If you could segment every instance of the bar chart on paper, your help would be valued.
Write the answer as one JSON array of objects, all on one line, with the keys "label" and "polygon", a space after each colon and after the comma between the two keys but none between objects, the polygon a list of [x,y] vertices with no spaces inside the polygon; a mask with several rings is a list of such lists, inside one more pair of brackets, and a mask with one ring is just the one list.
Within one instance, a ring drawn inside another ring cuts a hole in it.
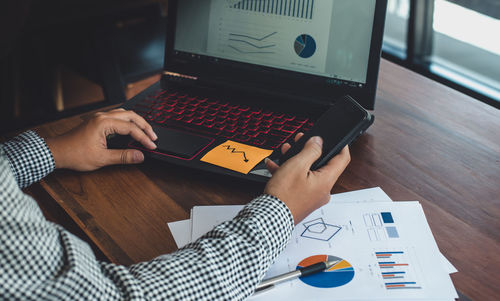
[{"label": "bar chart on paper", "polygon": [[230,7],[234,9],[262,13],[305,19],[313,19],[313,12],[315,5],[315,0],[243,0],[235,1],[227,0]]},{"label": "bar chart on paper", "polygon": [[332,288],[342,286],[350,282],[354,277],[355,273],[354,269],[350,263],[343,259],[335,256],[329,255],[316,255],[305,258],[297,264],[297,269],[311,265],[317,263],[327,261],[341,261],[326,271],[316,274],[301,278],[299,279],[306,284],[318,288]]},{"label": "bar chart on paper", "polygon": [[387,290],[416,289],[420,289],[422,288],[414,278],[410,264],[406,252],[400,250],[394,251],[383,251],[375,252],[379,268],[380,268],[382,277],[384,281],[384,285]]}]

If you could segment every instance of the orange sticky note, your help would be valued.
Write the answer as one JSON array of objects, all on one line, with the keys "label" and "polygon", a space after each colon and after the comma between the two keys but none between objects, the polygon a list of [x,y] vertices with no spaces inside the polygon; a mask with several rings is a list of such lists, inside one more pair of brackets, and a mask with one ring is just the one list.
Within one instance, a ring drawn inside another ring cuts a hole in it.
[{"label": "orange sticky note", "polygon": [[243,144],[228,140],[213,149],[202,157],[201,161],[219,166],[239,172],[247,175],[252,169],[254,167],[265,158],[269,156],[273,151]]}]

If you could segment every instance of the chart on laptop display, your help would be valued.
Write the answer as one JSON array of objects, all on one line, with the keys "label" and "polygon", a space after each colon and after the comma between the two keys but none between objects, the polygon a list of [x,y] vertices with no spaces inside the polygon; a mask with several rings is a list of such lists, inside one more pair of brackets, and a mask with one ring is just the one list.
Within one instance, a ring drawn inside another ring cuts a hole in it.
[{"label": "chart on laptop display", "polygon": [[325,70],[328,41],[332,14],[331,15],[333,1],[293,0],[274,1],[270,0],[242,0],[238,1],[226,0],[212,0],[209,30],[208,45],[208,52],[220,57],[252,63],[285,68],[292,66],[296,69],[301,69],[314,73],[323,74]]},{"label": "chart on laptop display", "polygon": [[366,80],[376,1],[358,0],[216,0],[206,1],[182,0],[179,4],[174,48],[178,53],[197,54],[207,56],[216,60],[221,59],[258,65],[341,80],[356,86],[365,84]]}]

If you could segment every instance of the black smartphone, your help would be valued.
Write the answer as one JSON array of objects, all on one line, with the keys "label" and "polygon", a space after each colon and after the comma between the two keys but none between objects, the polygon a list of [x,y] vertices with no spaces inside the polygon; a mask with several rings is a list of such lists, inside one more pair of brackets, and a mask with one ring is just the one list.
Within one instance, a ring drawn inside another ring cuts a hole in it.
[{"label": "black smartphone", "polygon": [[323,140],[323,151],[321,157],[311,165],[311,170],[315,170],[326,164],[330,159],[336,155],[347,145],[351,143],[372,125],[375,118],[350,96],[347,95],[342,97],[332,104],[330,108],[316,121],[314,126],[296,143],[292,144],[291,149],[279,158],[280,164],[299,153],[303,148],[306,142],[313,136],[320,136]]}]

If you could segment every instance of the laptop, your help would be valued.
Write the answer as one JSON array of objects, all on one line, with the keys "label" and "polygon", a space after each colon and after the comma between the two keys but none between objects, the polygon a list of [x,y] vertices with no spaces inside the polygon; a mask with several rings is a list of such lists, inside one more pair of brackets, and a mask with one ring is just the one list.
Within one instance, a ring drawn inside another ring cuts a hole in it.
[{"label": "laptop", "polygon": [[[367,110],[374,110],[375,97],[387,0],[169,0],[168,5],[168,18],[164,70],[160,81],[125,103],[122,107],[136,112],[150,122],[159,137],[156,150],[150,151],[126,137],[115,137],[109,143],[114,147],[130,147],[141,149],[149,160],[160,161],[210,173],[217,173],[257,181],[266,181],[270,176],[263,161],[264,157],[278,159],[282,143],[291,142],[297,133],[308,131],[319,117],[341,96],[350,95]],[[250,154],[258,154],[251,167],[243,171],[226,165],[237,156],[248,163]]]}]

